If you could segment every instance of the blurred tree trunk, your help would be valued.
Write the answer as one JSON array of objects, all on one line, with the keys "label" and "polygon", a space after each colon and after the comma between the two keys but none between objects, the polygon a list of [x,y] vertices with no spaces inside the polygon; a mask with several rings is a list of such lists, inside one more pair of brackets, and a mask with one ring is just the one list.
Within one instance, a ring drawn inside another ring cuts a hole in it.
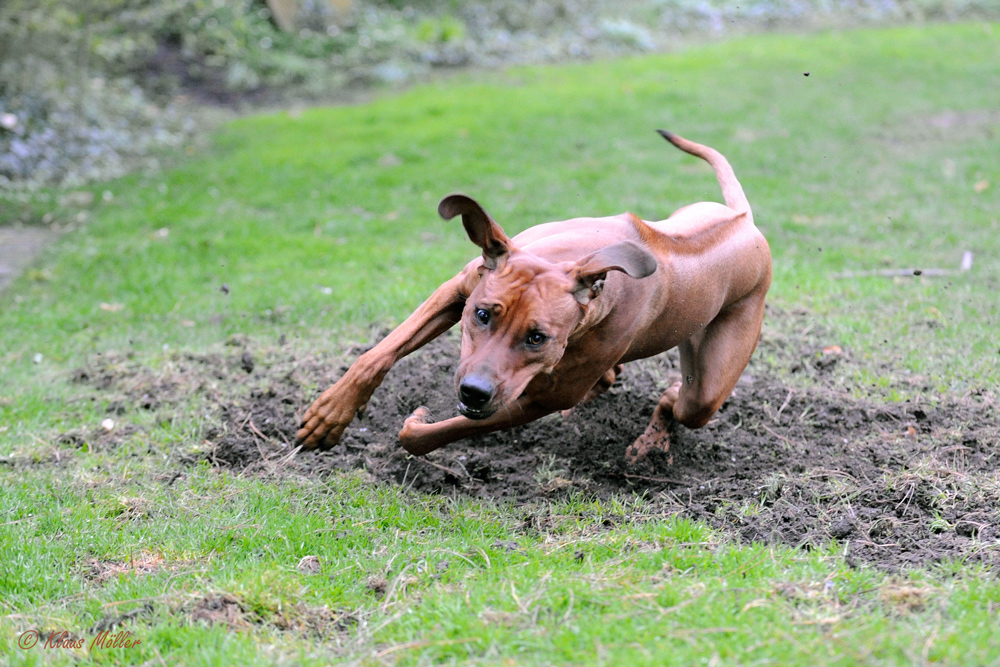
[{"label": "blurred tree trunk", "polygon": [[80,21],[80,29],[77,33],[78,42],[77,47],[77,76],[78,80],[77,107],[77,113],[82,115],[85,102],[85,97],[89,89],[90,63],[90,26],[92,19],[92,8],[89,2],[80,2],[78,6]]},{"label": "blurred tree trunk", "polygon": [[[295,32],[302,0],[265,0],[275,23],[281,30],[288,32]],[[332,11],[334,22],[338,23],[348,14],[352,7],[354,0],[325,0]]]},{"label": "blurred tree trunk", "polygon": [[298,9],[298,0],[267,0],[267,5],[270,11],[275,24],[281,29],[285,31],[290,31],[294,30]]},{"label": "blurred tree trunk", "polygon": [[351,9],[353,4],[353,0],[329,0],[330,4],[333,8],[336,14],[341,17],[345,16]]}]

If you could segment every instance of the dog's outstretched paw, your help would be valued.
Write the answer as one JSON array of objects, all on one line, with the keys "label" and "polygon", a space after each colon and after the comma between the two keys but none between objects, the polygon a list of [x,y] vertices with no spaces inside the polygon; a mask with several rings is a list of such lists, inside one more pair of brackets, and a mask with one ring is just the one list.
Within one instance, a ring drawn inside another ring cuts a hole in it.
[{"label": "dog's outstretched paw", "polygon": [[343,378],[326,390],[313,402],[302,416],[296,436],[296,444],[301,445],[304,450],[318,449],[323,450],[329,449],[338,443],[344,432],[358,413],[364,410],[367,403],[350,382],[345,382]]},{"label": "dog's outstretched paw", "polygon": [[430,413],[429,409],[423,406],[419,406],[414,411],[404,422],[404,431],[408,425],[420,425],[428,423],[430,419]]}]

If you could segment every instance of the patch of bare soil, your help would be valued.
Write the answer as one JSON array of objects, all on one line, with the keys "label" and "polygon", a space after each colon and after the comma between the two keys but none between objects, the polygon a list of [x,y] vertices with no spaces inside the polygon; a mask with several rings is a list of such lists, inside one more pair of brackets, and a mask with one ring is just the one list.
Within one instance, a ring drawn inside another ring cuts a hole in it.
[{"label": "patch of bare soil", "polygon": [[903,141],[940,140],[945,139],[952,141],[966,141],[978,139],[992,139],[1000,127],[1000,109],[989,108],[983,109],[959,111],[955,110],[946,110],[930,116],[915,116],[886,130],[883,137],[894,142]]},{"label": "patch of bare soil", "polygon": [[251,626],[254,616],[232,595],[224,594],[208,596],[198,599],[183,609],[192,622],[202,622],[210,625],[221,624],[233,629],[245,629]]},{"label": "patch of bare soil", "polygon": [[83,574],[85,578],[103,584],[115,578],[126,576],[133,576],[137,577],[152,573],[164,566],[163,558],[157,555],[149,553],[143,553],[126,561],[90,559]]},{"label": "patch of bare soil", "polygon": [[232,630],[245,630],[257,625],[269,624],[283,631],[295,632],[301,635],[321,638],[342,635],[357,624],[357,618],[350,613],[332,610],[326,606],[310,606],[302,603],[282,609],[269,612],[259,609],[255,611],[237,597],[228,593],[203,595],[181,604],[174,612],[188,619],[192,624],[223,625]]},{"label": "patch of bare soil", "polygon": [[[1000,567],[1000,416],[988,398],[934,396],[934,402],[877,403],[848,396],[823,378],[835,364],[852,364],[849,353],[805,347],[781,350],[792,372],[811,374],[810,381],[791,385],[756,359],[717,416],[703,430],[676,429],[669,455],[656,452],[637,467],[625,464],[624,449],[644,430],[659,394],[669,385],[677,361],[671,354],[631,364],[609,392],[565,417],[556,414],[527,426],[457,443],[424,457],[409,457],[395,440],[403,421],[419,404],[428,406],[436,420],[455,415],[453,375],[458,356],[458,339],[445,336],[397,365],[337,446],[327,452],[295,452],[292,445],[298,416],[321,389],[342,372],[358,350],[349,353],[338,368],[313,357],[297,358],[285,352],[245,364],[249,351],[187,359],[187,379],[140,377],[134,367],[95,364],[77,374],[77,380],[112,393],[118,403],[170,405],[183,388],[200,387],[217,400],[217,418],[205,430],[206,457],[214,464],[239,470],[319,475],[362,468],[375,479],[424,493],[473,495],[519,503],[574,492],[606,497],[617,493],[638,493],[686,517],[703,520],[743,541],[777,542],[808,549],[833,540],[842,543],[850,561],[894,569],[953,558]],[[780,340],[764,341],[762,347],[792,347]]]}]

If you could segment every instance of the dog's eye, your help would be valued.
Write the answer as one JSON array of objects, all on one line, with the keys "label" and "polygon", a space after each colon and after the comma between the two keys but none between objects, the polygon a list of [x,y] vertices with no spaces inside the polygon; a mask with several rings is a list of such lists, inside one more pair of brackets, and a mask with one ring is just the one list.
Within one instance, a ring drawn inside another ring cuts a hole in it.
[{"label": "dog's eye", "polygon": [[475,316],[478,322],[483,325],[487,325],[490,320],[490,312],[484,309],[476,309]]},{"label": "dog's eye", "polygon": [[546,341],[548,337],[544,334],[540,332],[535,331],[528,334],[525,340],[526,344],[531,347],[537,347],[542,345]]}]

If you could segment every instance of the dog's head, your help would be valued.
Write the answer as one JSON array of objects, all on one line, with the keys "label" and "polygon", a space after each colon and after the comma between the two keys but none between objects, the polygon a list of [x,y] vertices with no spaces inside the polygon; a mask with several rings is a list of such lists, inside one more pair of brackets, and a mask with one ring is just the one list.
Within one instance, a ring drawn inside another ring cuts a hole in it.
[{"label": "dog's head", "polygon": [[451,195],[441,201],[438,212],[445,220],[461,215],[463,224],[471,240],[483,250],[483,262],[479,270],[480,280],[467,299],[462,318],[462,340],[461,359],[456,377],[460,413],[472,419],[485,419],[501,408],[512,404],[535,377],[551,373],[562,358],[572,335],[583,320],[590,303],[601,294],[608,271],[621,271],[634,278],[642,278],[656,271],[656,261],[648,251],[638,244],[626,241],[599,250],[575,262],[553,263],[513,246],[503,230],[476,201],[463,195]]}]

